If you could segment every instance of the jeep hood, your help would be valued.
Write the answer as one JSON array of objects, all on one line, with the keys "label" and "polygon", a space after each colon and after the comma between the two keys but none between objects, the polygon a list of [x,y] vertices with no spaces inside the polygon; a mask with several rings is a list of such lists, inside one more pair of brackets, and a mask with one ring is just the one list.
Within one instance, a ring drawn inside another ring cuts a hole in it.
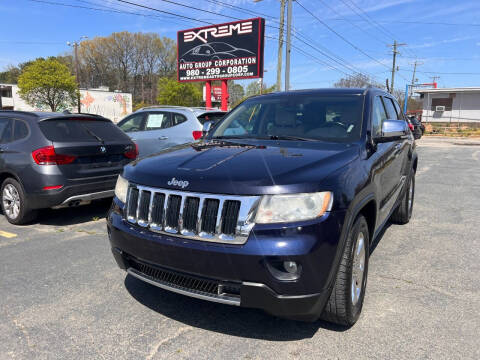
[{"label": "jeep hood", "polygon": [[224,194],[253,195],[284,193],[312,192],[321,190],[321,181],[330,174],[359,157],[359,146],[355,144],[345,144],[318,142],[268,141],[237,141],[187,144],[171,148],[154,155],[140,159],[125,167],[124,175],[127,180],[138,184],[160,188],[179,189],[186,191]]}]

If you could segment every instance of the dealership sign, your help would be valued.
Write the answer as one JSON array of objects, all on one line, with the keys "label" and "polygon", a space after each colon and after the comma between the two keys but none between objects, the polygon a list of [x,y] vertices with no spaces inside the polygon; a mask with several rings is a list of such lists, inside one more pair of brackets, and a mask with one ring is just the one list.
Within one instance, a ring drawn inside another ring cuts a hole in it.
[{"label": "dealership sign", "polygon": [[182,82],[191,81],[198,81],[255,78],[263,76],[264,25],[264,18],[256,18],[180,31],[177,34],[178,48],[178,81]]}]

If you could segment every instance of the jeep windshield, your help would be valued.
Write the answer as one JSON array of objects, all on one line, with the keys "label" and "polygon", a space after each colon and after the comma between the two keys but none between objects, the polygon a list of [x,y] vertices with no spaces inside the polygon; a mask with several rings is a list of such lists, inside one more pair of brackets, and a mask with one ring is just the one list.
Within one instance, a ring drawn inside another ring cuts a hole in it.
[{"label": "jeep windshield", "polygon": [[229,138],[279,140],[316,140],[332,142],[352,142],[360,140],[363,112],[364,95],[344,95],[290,94],[271,96],[260,96],[245,101],[235,108],[231,113],[227,115],[221,123],[213,132],[210,138],[214,139]]}]

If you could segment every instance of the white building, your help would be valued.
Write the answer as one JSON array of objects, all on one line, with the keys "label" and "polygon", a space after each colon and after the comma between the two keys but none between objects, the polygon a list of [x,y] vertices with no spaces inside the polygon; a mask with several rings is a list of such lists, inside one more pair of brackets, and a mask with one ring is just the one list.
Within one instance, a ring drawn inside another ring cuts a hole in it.
[{"label": "white building", "polygon": [[[80,90],[81,98],[81,111],[85,113],[97,114],[105,117],[115,122],[117,122],[132,112],[132,95],[129,93],[111,92],[106,88]],[[50,111],[49,107],[41,106],[31,106],[18,96],[18,86],[10,84],[0,84],[0,91],[3,109],[26,111]],[[60,111],[69,110],[73,113],[77,111],[77,107],[73,106],[66,109],[60,109]]]},{"label": "white building", "polygon": [[423,104],[422,121],[427,122],[438,122],[457,123],[476,122],[480,123],[480,87],[464,87],[460,88],[436,88],[415,90],[423,99]]}]

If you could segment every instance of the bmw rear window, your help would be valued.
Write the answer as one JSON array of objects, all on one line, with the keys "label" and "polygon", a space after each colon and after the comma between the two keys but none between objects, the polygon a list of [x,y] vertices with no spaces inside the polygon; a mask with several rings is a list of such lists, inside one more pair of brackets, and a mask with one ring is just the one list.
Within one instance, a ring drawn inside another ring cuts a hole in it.
[{"label": "bmw rear window", "polygon": [[99,138],[103,141],[115,141],[128,139],[127,135],[109,120],[104,120],[77,118],[62,118],[60,119],[55,119],[45,120],[39,123],[40,129],[48,140],[56,142],[76,141],[89,142],[89,141],[98,142]]}]

